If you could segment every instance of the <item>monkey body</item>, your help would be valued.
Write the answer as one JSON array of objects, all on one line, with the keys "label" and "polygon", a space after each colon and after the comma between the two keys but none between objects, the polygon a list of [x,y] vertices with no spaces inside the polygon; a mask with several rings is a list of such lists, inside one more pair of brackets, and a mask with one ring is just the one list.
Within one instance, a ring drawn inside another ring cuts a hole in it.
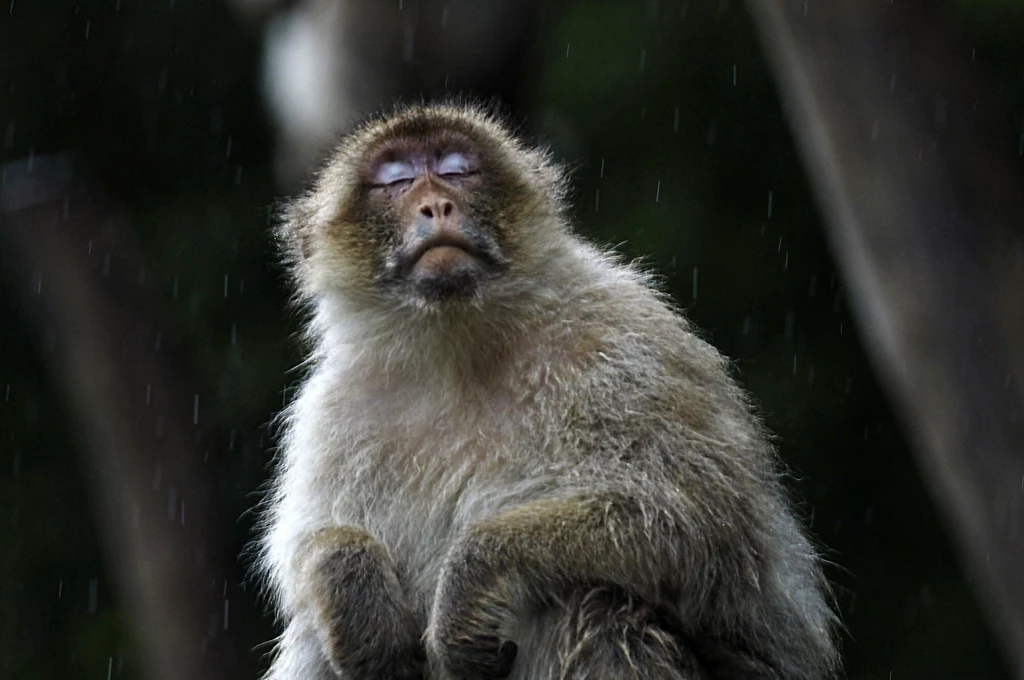
[{"label": "monkey body", "polygon": [[[816,557],[787,507],[771,447],[720,355],[698,337],[642,273],[582,242],[562,227],[562,219],[543,208],[531,216],[547,229],[527,245],[535,253],[512,259],[522,270],[485,278],[486,295],[446,295],[443,303],[376,296],[321,284],[311,297],[316,349],[310,375],[290,408],[262,561],[287,626],[269,678],[514,678],[805,679],[829,677],[834,667],[830,614]],[[460,271],[444,251],[429,265],[447,274]],[[441,109],[447,115],[488,126],[476,111]],[[321,208],[307,201],[305,215],[311,228],[330,223],[313,219]]]}]

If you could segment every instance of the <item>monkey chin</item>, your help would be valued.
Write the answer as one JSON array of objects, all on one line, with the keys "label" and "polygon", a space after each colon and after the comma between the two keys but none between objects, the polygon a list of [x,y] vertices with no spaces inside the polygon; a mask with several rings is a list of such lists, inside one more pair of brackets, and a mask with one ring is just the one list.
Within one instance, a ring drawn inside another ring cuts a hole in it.
[{"label": "monkey chin", "polygon": [[435,302],[472,298],[477,294],[481,283],[488,273],[484,261],[459,246],[445,244],[430,248],[423,253],[412,267],[409,277],[419,295],[426,301]]}]

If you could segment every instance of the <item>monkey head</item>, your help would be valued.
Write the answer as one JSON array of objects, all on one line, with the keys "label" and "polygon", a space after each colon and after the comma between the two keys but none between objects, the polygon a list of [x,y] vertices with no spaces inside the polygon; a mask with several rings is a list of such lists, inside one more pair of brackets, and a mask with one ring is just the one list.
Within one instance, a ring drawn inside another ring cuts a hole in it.
[{"label": "monkey head", "polygon": [[502,279],[518,280],[545,259],[545,252],[567,236],[563,216],[564,175],[545,152],[523,145],[494,116],[475,106],[443,104],[405,109],[369,122],[343,140],[311,191],[290,206],[282,232],[303,294],[312,297],[340,295],[350,301],[410,303],[427,310],[468,301],[477,305],[501,291]]}]

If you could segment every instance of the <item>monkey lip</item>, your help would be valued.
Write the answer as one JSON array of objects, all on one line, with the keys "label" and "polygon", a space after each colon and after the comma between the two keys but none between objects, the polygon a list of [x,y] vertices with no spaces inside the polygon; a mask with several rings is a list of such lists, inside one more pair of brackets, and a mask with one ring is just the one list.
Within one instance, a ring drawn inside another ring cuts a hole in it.
[{"label": "monkey lip", "polygon": [[448,232],[439,232],[425,238],[417,243],[408,253],[406,260],[408,268],[418,268],[421,264],[430,265],[442,264],[449,261],[467,258],[474,260],[481,258],[480,250],[467,238],[460,234]]}]

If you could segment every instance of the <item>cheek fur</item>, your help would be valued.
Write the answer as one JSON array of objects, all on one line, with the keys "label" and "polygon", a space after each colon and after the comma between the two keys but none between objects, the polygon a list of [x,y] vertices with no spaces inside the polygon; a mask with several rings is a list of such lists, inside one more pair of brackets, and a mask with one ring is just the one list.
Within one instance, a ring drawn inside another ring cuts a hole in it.
[{"label": "cheek fur", "polygon": [[349,257],[364,266],[360,271],[361,280],[369,284],[376,284],[390,277],[395,264],[396,255],[400,247],[404,227],[400,218],[400,212],[392,201],[374,203],[366,203],[361,206],[354,220],[348,224]]},{"label": "cheek fur", "polygon": [[369,285],[375,280],[382,265],[379,243],[374,234],[376,229],[370,228],[363,221],[336,220],[327,227],[322,235],[321,244],[314,256],[319,262],[317,264],[325,269],[326,275],[339,284],[357,288]]}]

